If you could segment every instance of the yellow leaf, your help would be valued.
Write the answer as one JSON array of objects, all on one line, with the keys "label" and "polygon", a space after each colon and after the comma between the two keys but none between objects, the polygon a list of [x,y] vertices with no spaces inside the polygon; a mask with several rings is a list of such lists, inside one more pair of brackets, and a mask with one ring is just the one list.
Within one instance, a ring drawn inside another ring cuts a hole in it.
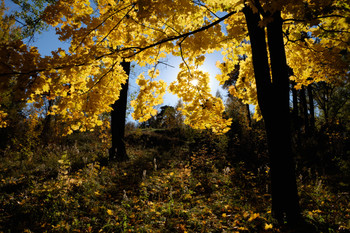
[{"label": "yellow leaf", "polygon": [[109,215],[113,215],[114,213],[112,210],[108,209],[107,210],[107,214]]},{"label": "yellow leaf", "polygon": [[74,131],[79,129],[79,125],[72,125],[71,127],[72,131],[73,129]]},{"label": "yellow leaf", "polygon": [[272,226],[274,225],[270,224],[265,223],[265,227],[263,228],[266,230],[271,229],[274,227]]},{"label": "yellow leaf", "polygon": [[259,213],[253,213],[248,220],[248,222],[252,221],[260,216]]}]

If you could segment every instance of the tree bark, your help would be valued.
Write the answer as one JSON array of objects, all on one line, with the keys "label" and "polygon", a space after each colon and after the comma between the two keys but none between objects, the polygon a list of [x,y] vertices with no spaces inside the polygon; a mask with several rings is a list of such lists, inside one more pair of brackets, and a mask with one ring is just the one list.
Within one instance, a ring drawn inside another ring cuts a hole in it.
[{"label": "tree bark", "polygon": [[276,12],[272,15],[273,21],[267,25],[267,31],[272,77],[273,93],[276,100],[275,106],[278,106],[278,113],[275,113],[277,109],[271,110],[271,116],[267,113],[267,125],[266,129],[269,136],[269,144],[271,167],[272,177],[272,183],[273,209],[278,219],[280,219],[285,215],[289,223],[294,223],[300,220],[300,214],[299,199],[297,189],[295,174],[295,168],[292,154],[290,118],[289,99],[289,77],[283,38],[282,26],[283,22],[280,12]]},{"label": "tree bark", "polygon": [[305,130],[305,134],[308,135],[309,135],[309,117],[307,104],[306,95],[305,87],[303,86],[301,89],[299,94],[300,94],[301,109],[302,115],[303,123]]},{"label": "tree bark", "polygon": [[290,119],[289,98],[289,77],[283,41],[282,24],[282,19],[279,11],[270,16],[275,20],[267,25],[267,30],[268,44],[270,59],[272,78],[271,80],[267,52],[267,48],[264,28],[258,26],[260,19],[259,14],[255,13],[246,5],[243,11],[246,18],[251,45],[254,71],[256,82],[258,97],[258,101],[265,124],[265,128],[267,133],[268,146],[271,170],[271,179],[272,209],[274,217],[280,222],[284,222],[284,216],[288,222],[292,224],[300,220],[300,212],[296,181],[295,177],[294,162],[292,156]]},{"label": "tree bark", "polygon": [[250,113],[249,104],[245,104],[247,112],[246,116],[247,116],[248,123],[249,129],[252,125],[252,122]]},{"label": "tree bark", "polygon": [[[43,124],[43,128],[41,133],[40,136],[43,144],[46,145],[49,143],[52,138],[52,129],[51,127],[52,115],[48,114],[50,115],[46,115]],[[48,106],[47,111],[49,111],[53,105],[54,101],[52,100],[48,100]]]},{"label": "tree bark", "polygon": [[299,125],[299,115],[298,98],[298,93],[296,89],[293,87],[295,86],[295,82],[293,81],[291,82],[292,88],[291,86],[292,92],[293,107],[292,114],[293,129],[296,133],[297,132],[299,138],[300,123]]},{"label": "tree bark", "polygon": [[308,84],[307,90],[309,99],[309,103],[310,119],[310,133],[312,134],[314,132],[315,128],[315,118],[314,105],[314,101],[312,88],[312,84],[310,84],[309,86]]},{"label": "tree bark", "polygon": [[130,62],[125,62],[124,60],[121,64],[125,72],[128,76],[128,78],[124,84],[123,83],[119,98],[112,106],[113,109],[111,113],[111,124],[112,142],[112,146],[109,150],[109,161],[117,160],[118,161],[124,161],[129,160],[126,150],[125,145],[125,129],[127,101],[128,86],[130,70]]}]

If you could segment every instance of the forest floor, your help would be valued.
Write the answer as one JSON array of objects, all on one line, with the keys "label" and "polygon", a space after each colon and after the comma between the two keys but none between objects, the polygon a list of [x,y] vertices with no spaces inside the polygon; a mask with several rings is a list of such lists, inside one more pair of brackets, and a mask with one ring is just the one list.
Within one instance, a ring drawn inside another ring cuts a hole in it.
[{"label": "forest floor", "polygon": [[[201,144],[195,140],[189,141],[163,134],[159,131],[143,131],[139,130],[128,136],[127,149],[130,161],[119,163],[109,163],[107,167],[96,161],[105,153],[98,144],[87,137],[83,137],[61,146],[54,144],[46,146],[37,146],[33,149],[22,146],[16,150],[10,148],[3,152],[0,158],[0,232],[302,232],[277,223],[271,216],[271,201],[269,179],[269,168],[266,164],[253,168],[243,161],[233,163],[228,159],[219,144]],[[349,193],[330,186],[328,177],[319,175],[311,169],[303,168],[304,174],[300,173],[297,177],[302,213],[308,225],[318,232],[350,232],[350,218]]]}]

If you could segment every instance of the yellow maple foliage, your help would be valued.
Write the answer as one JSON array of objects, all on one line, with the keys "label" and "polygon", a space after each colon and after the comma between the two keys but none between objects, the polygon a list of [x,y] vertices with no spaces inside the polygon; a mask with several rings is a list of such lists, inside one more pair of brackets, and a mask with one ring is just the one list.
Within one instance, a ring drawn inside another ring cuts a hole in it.
[{"label": "yellow maple foliage", "polygon": [[[222,100],[211,95],[209,85],[209,75],[198,68],[203,63],[205,54],[221,50],[224,63],[216,63],[221,72],[217,78],[222,85],[236,65],[240,64],[239,76],[234,86],[230,88],[231,94],[250,104],[258,105],[257,94],[252,62],[252,56],[245,17],[242,11],[245,4],[255,12],[261,11],[260,7],[266,12],[282,11],[284,37],[288,66],[292,69],[291,79],[297,83],[295,88],[321,81],[333,82],[348,75],[349,58],[344,51],[349,51],[349,5],[342,1],[281,0],[269,1],[261,1],[261,5],[256,5],[253,1],[233,0],[210,0],[196,1],[174,0],[128,0],[120,1],[98,0],[93,4],[87,0],[58,0],[48,6],[43,15],[43,20],[55,28],[60,40],[69,42],[70,46],[67,51],[60,49],[53,51],[51,56],[41,57],[37,49],[26,45],[19,41],[2,41],[0,49],[2,53],[0,70],[1,76],[0,88],[5,89],[12,76],[17,74],[22,88],[21,98],[33,103],[39,108],[44,104],[42,97],[56,101],[48,113],[58,115],[67,127],[65,133],[70,133],[74,130],[89,130],[102,124],[101,114],[111,111],[111,106],[119,97],[121,86],[128,78],[120,64],[123,60],[132,61],[141,66],[148,64],[151,68],[147,75],[140,75],[137,82],[140,87],[140,92],[137,98],[131,103],[134,108],[133,118],[144,121],[157,113],[153,106],[161,104],[166,88],[165,81],[156,79],[160,72],[154,69],[159,60],[170,54],[181,57],[183,62],[176,80],[167,89],[182,99],[185,105],[180,109],[185,117],[185,123],[199,129],[209,128],[218,133],[226,133],[232,120],[223,118],[224,106]],[[264,15],[259,25],[263,27],[272,21],[270,16]],[[259,106],[255,111],[257,119],[261,118]],[[190,84],[193,79],[199,80],[197,85]]]}]

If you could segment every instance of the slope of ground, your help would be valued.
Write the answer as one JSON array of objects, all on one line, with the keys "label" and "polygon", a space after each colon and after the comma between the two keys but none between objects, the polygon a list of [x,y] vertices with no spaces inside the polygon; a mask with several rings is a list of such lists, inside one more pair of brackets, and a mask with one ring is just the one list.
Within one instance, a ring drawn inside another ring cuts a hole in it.
[{"label": "slope of ground", "polygon": [[[293,232],[285,226],[279,226],[271,217],[269,186],[269,169],[267,165],[255,170],[248,169],[244,162],[232,164],[224,157],[225,153],[217,142],[221,138],[207,139],[214,140],[217,144],[203,143],[195,138],[178,138],[174,132],[154,130],[139,130],[127,135],[129,161],[124,163],[112,163],[107,166],[101,166],[98,161],[104,154],[99,147],[83,140],[66,147],[54,145],[38,148],[34,151],[4,151],[0,163],[0,232],[185,232]],[[309,224],[308,228],[320,232],[350,232],[349,207],[349,194],[345,192],[338,193],[331,191],[324,182],[325,178],[311,172],[306,176],[299,176],[298,181],[304,217]],[[295,227],[294,232],[300,232],[302,229]]]}]

